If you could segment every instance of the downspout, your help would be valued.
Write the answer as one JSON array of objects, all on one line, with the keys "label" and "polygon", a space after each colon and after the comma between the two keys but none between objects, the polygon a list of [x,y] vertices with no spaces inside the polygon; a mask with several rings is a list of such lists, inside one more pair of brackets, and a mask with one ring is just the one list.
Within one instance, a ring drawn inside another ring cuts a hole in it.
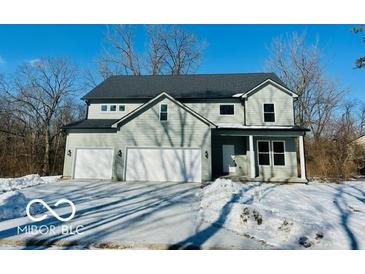
[{"label": "downspout", "polygon": [[85,102],[87,106],[86,111],[86,115],[85,119],[88,119],[88,111],[89,105],[90,105],[88,100],[85,100]]},{"label": "downspout", "polygon": [[294,125],[296,125],[296,114],[295,111],[296,113],[295,106],[295,102],[299,99],[297,98],[293,98],[293,111],[294,121]]},{"label": "downspout", "polygon": [[244,126],[246,126],[246,99],[241,97],[241,100],[243,100],[244,112]]},{"label": "downspout", "polygon": [[305,140],[306,132],[304,132],[303,137],[303,142],[304,158],[304,163],[306,174],[305,179],[307,180],[306,184],[308,184],[309,180],[308,179],[308,175],[307,162],[306,151],[305,144]]}]

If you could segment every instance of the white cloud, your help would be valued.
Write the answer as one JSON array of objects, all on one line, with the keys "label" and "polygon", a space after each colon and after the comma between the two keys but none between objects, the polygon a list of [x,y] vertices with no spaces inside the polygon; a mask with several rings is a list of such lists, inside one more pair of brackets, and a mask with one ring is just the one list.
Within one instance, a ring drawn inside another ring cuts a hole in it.
[{"label": "white cloud", "polygon": [[38,58],[34,58],[36,59],[32,59],[28,61],[31,66],[35,66],[41,63],[41,60]]},{"label": "white cloud", "polygon": [[6,62],[6,61],[0,54],[0,65],[3,64],[7,63]]}]

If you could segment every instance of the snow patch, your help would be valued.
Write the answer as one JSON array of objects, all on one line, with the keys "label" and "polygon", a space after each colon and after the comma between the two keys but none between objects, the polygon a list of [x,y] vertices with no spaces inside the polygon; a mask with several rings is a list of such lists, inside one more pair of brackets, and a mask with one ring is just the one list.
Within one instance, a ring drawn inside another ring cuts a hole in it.
[{"label": "snow patch", "polygon": [[0,178],[0,193],[5,192],[17,190],[25,188],[42,184],[55,182],[60,179],[61,176],[49,176],[41,177],[37,174],[30,174],[32,175],[27,175],[22,177],[16,178]]},{"label": "snow patch", "polygon": [[[0,195],[0,221],[26,216],[26,207],[29,201],[24,194],[18,191],[10,191]],[[30,211],[32,215],[38,214],[44,210],[42,205],[36,204],[31,207]]]},{"label": "snow patch", "polygon": [[249,236],[279,248],[337,248],[341,249],[354,248],[365,248],[365,182],[345,182],[341,184],[325,183],[295,184],[287,184],[259,183],[255,182],[242,184],[225,179],[218,179],[203,189],[201,195],[201,217],[204,221],[218,225],[242,235]]}]

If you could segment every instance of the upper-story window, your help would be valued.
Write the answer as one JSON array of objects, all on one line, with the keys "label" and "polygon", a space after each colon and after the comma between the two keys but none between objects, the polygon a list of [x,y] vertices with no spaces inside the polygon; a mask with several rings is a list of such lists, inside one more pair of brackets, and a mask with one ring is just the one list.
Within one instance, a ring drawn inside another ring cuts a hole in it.
[{"label": "upper-story window", "polygon": [[118,110],[120,112],[124,112],[126,110],[126,106],[124,105],[106,104],[102,104],[100,107],[100,111],[103,112],[116,112]]},{"label": "upper-story window", "polygon": [[234,106],[233,104],[231,105],[220,105],[220,115],[234,115]]},{"label": "upper-story window", "polygon": [[264,122],[275,122],[275,115],[274,104],[270,103],[271,104],[265,104],[263,105],[264,113]]},{"label": "upper-story window", "polygon": [[168,119],[168,105],[166,104],[161,104],[160,107],[160,121],[167,121]]},{"label": "upper-story window", "polygon": [[108,106],[106,105],[101,105],[101,111],[103,112],[107,112],[108,110]]}]

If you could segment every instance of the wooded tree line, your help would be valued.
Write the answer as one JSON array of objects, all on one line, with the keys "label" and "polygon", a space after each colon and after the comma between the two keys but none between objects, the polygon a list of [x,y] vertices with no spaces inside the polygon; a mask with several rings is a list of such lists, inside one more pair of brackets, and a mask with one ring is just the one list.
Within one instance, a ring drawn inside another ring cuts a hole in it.
[{"label": "wooded tree line", "polygon": [[268,69],[277,73],[289,88],[298,94],[298,99],[295,103],[296,111],[296,124],[311,130],[306,139],[306,155],[308,174],[310,176],[324,178],[347,178],[357,173],[357,168],[364,157],[364,148],[358,145],[354,140],[365,133],[365,105],[361,102],[352,101],[349,97],[350,89],[342,86],[338,80],[328,75],[323,52],[319,46],[318,40],[312,43],[307,42],[305,33],[300,34],[295,33],[282,37],[273,40],[270,50],[270,57],[267,63]]},{"label": "wooded tree line", "polygon": [[115,25],[107,28],[105,36],[105,44],[102,54],[96,59],[97,71],[79,69],[69,58],[47,57],[25,63],[19,66],[13,75],[0,75],[0,177],[19,176],[31,173],[38,173],[42,175],[62,174],[65,145],[65,137],[61,127],[69,122],[85,118],[85,106],[79,99],[82,95],[109,76],[118,74],[133,75],[152,74],[150,75],[166,74],[175,75],[193,73],[201,61],[204,43],[199,41],[194,34],[181,27],[175,26],[145,26],[146,43],[143,52],[137,51],[135,47],[136,32],[134,26],[122,25]]},{"label": "wooded tree line", "polygon": [[[13,75],[0,75],[0,177],[19,176],[31,173],[39,173],[43,175],[62,174],[65,144],[65,136],[61,128],[65,124],[85,117],[85,107],[78,98],[101,81],[112,75],[142,75],[146,74],[155,75],[165,74],[174,75],[194,73],[201,62],[206,43],[198,39],[195,34],[180,26],[145,26],[145,43],[142,51],[136,49],[136,32],[134,26],[122,25],[108,26],[105,36],[105,44],[102,52],[95,62],[97,67],[97,72],[78,68],[69,58],[47,57],[22,64]],[[340,82],[328,75],[325,65],[325,58],[317,40],[310,44],[306,38],[306,34],[293,34],[273,39],[265,69],[277,73],[290,89],[300,95],[296,103],[296,124],[312,129],[306,140],[307,167],[309,176],[316,176],[324,178],[346,178],[356,173],[356,165],[352,159],[364,155],[360,147],[354,149],[353,140],[365,132],[365,107],[361,103],[348,100],[349,89],[341,86]]]}]

